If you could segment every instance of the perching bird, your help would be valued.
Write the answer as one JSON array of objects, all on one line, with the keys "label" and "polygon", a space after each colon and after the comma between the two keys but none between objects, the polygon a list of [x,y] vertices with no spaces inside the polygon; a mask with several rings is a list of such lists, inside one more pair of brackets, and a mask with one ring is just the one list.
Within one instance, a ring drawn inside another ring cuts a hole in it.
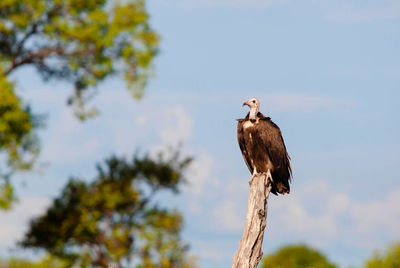
[{"label": "perching bird", "polygon": [[284,194],[290,192],[290,182],[292,175],[289,155],[287,152],[281,132],[279,128],[269,117],[265,117],[259,110],[260,104],[258,98],[252,98],[242,104],[250,107],[250,111],[244,119],[238,119],[238,129],[237,127],[238,142],[244,158],[245,162],[249,169],[252,175],[260,173],[266,173],[270,171],[273,180],[271,192],[275,194]]}]

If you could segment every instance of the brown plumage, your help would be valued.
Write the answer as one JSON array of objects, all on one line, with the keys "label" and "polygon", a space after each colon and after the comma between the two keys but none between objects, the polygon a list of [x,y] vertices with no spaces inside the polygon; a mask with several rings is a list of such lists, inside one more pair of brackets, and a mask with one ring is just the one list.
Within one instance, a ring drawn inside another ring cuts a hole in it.
[{"label": "brown plumage", "polygon": [[243,105],[249,105],[251,110],[244,119],[238,119],[238,129],[237,127],[238,142],[246,164],[252,174],[257,173],[263,173],[270,170],[273,179],[273,183],[271,192],[275,194],[284,194],[290,192],[290,182],[292,174],[289,155],[288,155],[280,129],[269,117],[265,117],[262,113],[258,112],[259,103],[257,99],[251,99]]}]

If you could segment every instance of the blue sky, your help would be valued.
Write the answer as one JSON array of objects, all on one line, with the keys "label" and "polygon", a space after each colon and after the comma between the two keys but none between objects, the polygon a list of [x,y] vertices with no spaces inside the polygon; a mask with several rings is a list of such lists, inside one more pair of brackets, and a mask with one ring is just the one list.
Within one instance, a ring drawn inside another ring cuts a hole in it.
[{"label": "blue sky", "polygon": [[18,250],[9,250],[25,230],[28,219],[43,212],[51,199],[58,195],[69,176],[76,175],[91,179],[95,174],[95,164],[114,153],[130,156],[137,148],[154,153],[182,142],[184,154],[195,156],[195,161],[188,173],[189,184],[183,187],[181,195],[176,197],[166,194],[160,203],[180,209],[185,217],[184,239],[191,244],[191,254],[198,256],[200,265],[206,268],[229,267],[237,248],[244,224],[247,203],[249,174],[237,145],[235,119],[244,116],[248,111],[240,105],[251,96],[261,100],[261,111],[272,118],[281,128],[292,160],[294,175],[291,194],[283,197],[271,197],[263,252],[268,253],[287,243],[304,242],[319,248],[342,267],[359,266],[372,251],[400,238],[400,183],[397,169],[400,164],[400,100],[400,5],[399,1],[253,0],[182,0],[148,1],[152,25],[161,35],[161,54],[156,58],[153,78],[142,101],[134,101],[121,80],[113,79],[101,85],[92,104],[100,109],[101,115],[83,124],[77,121],[65,103],[72,86],[53,82],[44,84],[30,68],[23,69],[13,76],[18,82],[18,92],[40,113],[48,113],[47,128],[41,132],[42,144],[41,166],[32,174],[18,175],[15,179],[20,200],[13,211],[0,214],[0,255],[21,254]]}]

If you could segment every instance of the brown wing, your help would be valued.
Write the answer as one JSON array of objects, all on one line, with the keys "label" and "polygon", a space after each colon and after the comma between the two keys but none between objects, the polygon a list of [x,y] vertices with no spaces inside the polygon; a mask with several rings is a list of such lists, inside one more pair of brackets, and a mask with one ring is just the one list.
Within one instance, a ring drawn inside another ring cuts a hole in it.
[{"label": "brown wing", "polygon": [[253,173],[253,168],[251,164],[248,152],[246,149],[243,130],[244,132],[243,125],[245,119],[238,119],[237,135],[239,146],[240,148],[245,162],[250,171],[250,173]]},{"label": "brown wing", "polygon": [[257,127],[258,133],[263,142],[264,145],[269,154],[271,160],[274,167],[273,175],[273,179],[277,182],[278,181],[282,182],[286,188],[287,192],[290,190],[289,185],[292,173],[290,162],[290,158],[286,150],[286,147],[279,127],[268,118],[262,116]]}]

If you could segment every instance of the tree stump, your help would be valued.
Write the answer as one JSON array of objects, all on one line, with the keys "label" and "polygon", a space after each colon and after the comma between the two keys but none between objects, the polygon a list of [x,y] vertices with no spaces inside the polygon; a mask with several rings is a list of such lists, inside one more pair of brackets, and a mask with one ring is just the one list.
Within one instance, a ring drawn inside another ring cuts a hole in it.
[{"label": "tree stump", "polygon": [[262,250],[262,245],[265,227],[266,227],[266,223],[268,203],[268,198],[272,187],[271,183],[272,179],[271,173],[269,172],[254,175],[249,182],[250,188],[245,228],[240,242],[238,251],[233,260],[232,268],[256,268],[261,260],[263,255]]}]

